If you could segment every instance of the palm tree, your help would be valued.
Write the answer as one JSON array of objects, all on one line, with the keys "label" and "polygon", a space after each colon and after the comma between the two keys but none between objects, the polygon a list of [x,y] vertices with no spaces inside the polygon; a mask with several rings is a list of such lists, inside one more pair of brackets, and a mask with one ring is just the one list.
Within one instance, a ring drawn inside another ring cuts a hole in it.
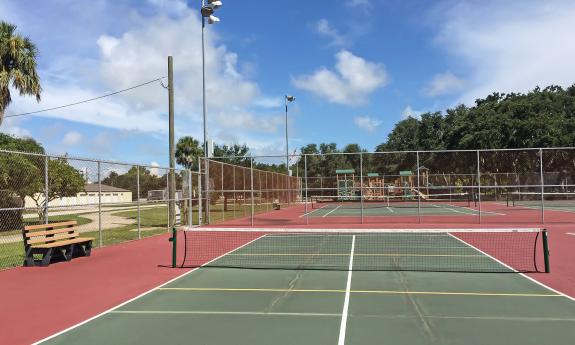
[{"label": "palm tree", "polygon": [[3,119],[5,110],[11,102],[10,85],[22,95],[34,95],[39,103],[42,89],[40,85],[40,80],[36,68],[37,64],[36,59],[38,52],[37,48],[28,38],[16,33],[16,26],[0,20],[0,126]]},{"label": "palm tree", "polygon": [[199,141],[190,136],[186,136],[179,139],[179,140],[176,146],[176,150],[175,154],[177,163],[183,166],[188,169],[197,169],[197,165],[198,157],[201,157],[203,154],[203,150],[199,143]]}]

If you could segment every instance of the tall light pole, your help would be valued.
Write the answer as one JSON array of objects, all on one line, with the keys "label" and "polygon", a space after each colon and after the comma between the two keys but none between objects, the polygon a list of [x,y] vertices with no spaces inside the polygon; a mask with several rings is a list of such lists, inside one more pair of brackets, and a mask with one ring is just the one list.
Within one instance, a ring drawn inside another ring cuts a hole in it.
[{"label": "tall light pole", "polygon": [[294,96],[286,95],[285,98],[285,131],[286,151],[286,166],[288,177],[289,175],[289,151],[288,132],[288,102],[292,102],[296,100]]},{"label": "tall light pole", "polygon": [[[220,19],[212,14],[223,5],[222,1],[212,0],[202,0],[201,14],[202,18],[201,42],[202,50],[202,87],[203,121],[203,133],[204,157],[206,160],[209,158],[207,128],[206,94],[205,61],[205,23],[207,17],[208,24],[214,24],[220,21]],[[209,223],[209,170],[209,166],[206,162],[204,183],[206,184],[204,189],[206,193],[205,203],[206,207],[204,208],[206,216],[207,223]],[[201,218],[199,222],[201,225]]]},{"label": "tall light pole", "polygon": [[285,98],[285,128],[286,150],[286,168],[288,177],[287,178],[287,186],[288,206],[290,203],[291,199],[290,194],[291,196],[290,183],[290,178],[289,157],[289,153],[288,130],[288,102],[292,102],[295,101],[295,97],[290,95],[286,95]]}]

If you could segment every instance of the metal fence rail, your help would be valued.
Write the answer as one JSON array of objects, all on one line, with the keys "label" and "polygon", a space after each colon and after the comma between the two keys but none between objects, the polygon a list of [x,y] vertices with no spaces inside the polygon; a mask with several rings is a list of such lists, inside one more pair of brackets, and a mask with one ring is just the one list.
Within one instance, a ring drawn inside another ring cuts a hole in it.
[{"label": "metal fence rail", "polygon": [[[327,222],[327,216],[334,217],[338,212],[328,214],[316,212],[313,203],[319,199],[357,201],[357,210],[339,218],[339,222],[364,223],[421,222],[518,223],[546,223],[546,211],[563,211],[575,213],[575,148],[535,148],[527,149],[381,152],[341,153],[291,155],[291,160],[297,172],[296,176],[255,169],[257,163],[267,163],[268,168],[278,167],[277,162],[285,161],[285,156],[261,156],[222,158],[202,161],[200,172],[207,183],[202,184],[202,197],[206,206],[203,223],[247,217],[250,225],[269,225],[257,214],[271,210],[275,201],[283,206],[297,209],[292,219],[276,219],[274,225],[293,225]],[[378,198],[389,201],[388,218],[369,210]],[[446,198],[445,203],[438,199],[434,206],[448,205],[442,217],[426,208],[434,198]],[[392,201],[399,201],[414,208],[411,212],[394,213]]]},{"label": "metal fence rail", "polygon": [[[0,150],[0,269],[22,265],[23,258],[22,230],[24,226],[33,224],[74,220],[80,233],[96,238],[94,245],[100,247],[168,232],[172,225],[194,226],[198,224],[199,184],[198,173],[187,170],[173,169],[176,185],[175,199],[170,199],[168,191],[169,168],[100,160],[24,153],[4,150]],[[174,203],[174,214],[170,214],[170,202]]]}]

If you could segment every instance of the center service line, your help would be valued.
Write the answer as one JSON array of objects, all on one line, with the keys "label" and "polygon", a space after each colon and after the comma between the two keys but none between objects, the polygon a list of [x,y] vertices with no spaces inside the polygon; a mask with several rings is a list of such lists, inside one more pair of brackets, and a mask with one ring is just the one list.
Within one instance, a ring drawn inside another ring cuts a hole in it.
[{"label": "center service line", "polygon": [[349,302],[351,287],[352,275],[354,254],[355,240],[355,234],[352,238],[352,242],[350,256],[348,271],[348,276],[345,295],[344,303],[340,328],[339,336],[338,345],[344,345],[345,343],[346,328],[348,316],[348,312]]}]

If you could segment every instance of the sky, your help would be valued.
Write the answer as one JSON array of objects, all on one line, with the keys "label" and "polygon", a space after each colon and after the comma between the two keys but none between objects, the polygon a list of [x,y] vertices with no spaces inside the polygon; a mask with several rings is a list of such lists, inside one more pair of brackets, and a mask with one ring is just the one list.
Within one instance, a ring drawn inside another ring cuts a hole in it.
[{"label": "sky", "polygon": [[[558,85],[566,87],[575,83],[575,46],[570,41],[575,35],[575,1],[507,0],[456,1],[452,0],[338,0],[288,1],[222,0],[224,5],[215,13],[222,21],[206,27],[206,70],[208,137],[218,144],[247,144],[254,155],[281,155],[285,153],[285,122],[284,95],[294,95],[296,100],[288,105],[290,153],[309,143],[334,142],[341,146],[356,142],[370,151],[383,142],[395,124],[409,116],[417,117],[423,112],[444,110],[462,103],[469,105],[493,92],[526,92],[538,86]],[[41,103],[30,97],[14,97],[0,131],[21,137],[31,137],[42,143],[48,153],[166,166],[168,162],[168,94],[165,79],[120,94],[72,107],[13,118],[8,116],[68,104],[127,88],[167,75],[167,56],[174,57],[174,78],[176,138],[189,135],[201,140],[203,133],[202,111],[201,34],[200,0],[0,0],[0,19],[17,25],[19,32],[34,41],[39,48],[38,67],[43,89]]]}]

